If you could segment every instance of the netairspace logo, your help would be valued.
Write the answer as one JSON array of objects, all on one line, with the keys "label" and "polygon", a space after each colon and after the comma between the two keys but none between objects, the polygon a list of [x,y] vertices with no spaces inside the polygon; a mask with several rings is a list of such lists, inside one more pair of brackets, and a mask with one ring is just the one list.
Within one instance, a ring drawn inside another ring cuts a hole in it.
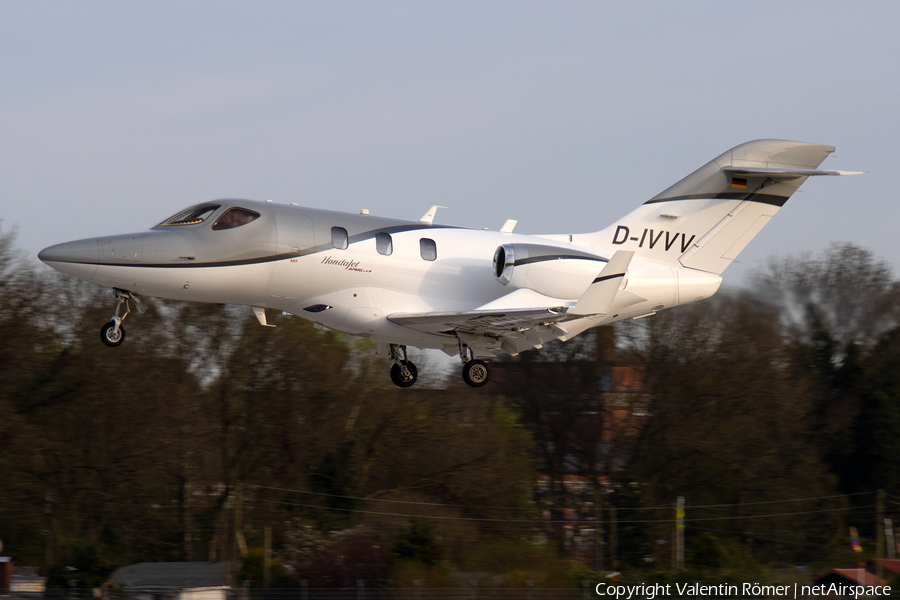
[{"label": "netairspace logo", "polygon": [[763,585],[756,583],[744,583],[740,585],[722,584],[716,585],[688,584],[657,584],[617,585],[598,583],[594,589],[599,596],[610,596],[616,599],[629,600],[633,597],[640,597],[652,600],[658,596],[714,596],[718,597],[729,596],[784,597],[796,599],[800,597],[833,595],[858,598],[862,596],[891,596],[891,586],[874,586],[830,584],[808,585]]}]

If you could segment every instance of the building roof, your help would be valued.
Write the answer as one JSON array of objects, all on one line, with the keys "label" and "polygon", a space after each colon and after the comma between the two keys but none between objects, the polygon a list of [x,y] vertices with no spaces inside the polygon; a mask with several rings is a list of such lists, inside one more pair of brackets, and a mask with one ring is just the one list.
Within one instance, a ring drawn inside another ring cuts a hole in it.
[{"label": "building roof", "polygon": [[184,588],[226,586],[232,583],[232,563],[184,562],[163,562],[159,563],[140,563],[117,569],[113,574],[113,580],[129,589],[156,588],[162,587],[179,589]]},{"label": "building roof", "polygon": [[878,562],[881,562],[885,571],[893,575],[900,573],[900,559],[870,559],[869,563],[871,568],[877,567]]},{"label": "building roof", "polygon": [[888,582],[861,568],[848,568],[844,569],[834,569],[813,581],[820,583],[834,582],[841,579],[853,584],[869,586],[884,586]]}]

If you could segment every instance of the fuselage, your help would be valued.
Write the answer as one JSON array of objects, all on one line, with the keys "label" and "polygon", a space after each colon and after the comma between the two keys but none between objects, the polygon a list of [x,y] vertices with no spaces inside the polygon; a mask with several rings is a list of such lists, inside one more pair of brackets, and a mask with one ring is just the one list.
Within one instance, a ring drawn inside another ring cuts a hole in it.
[{"label": "fuselage", "polygon": [[[435,348],[456,347],[455,336],[419,331],[390,322],[389,315],[474,311],[523,288],[535,293],[522,299],[523,309],[537,298],[547,306],[569,306],[584,293],[613,252],[577,243],[578,236],[537,236],[461,228],[245,200],[222,200],[204,204],[212,210],[198,222],[162,223],[145,232],[81,240],[49,247],[38,255],[50,267],[98,285],[125,290],[137,295],[184,301],[237,304],[281,310],[303,317],[330,328],[391,343]],[[671,267],[635,262],[630,269],[641,274],[625,287],[635,294],[622,296],[631,303],[593,325],[646,313],[679,303],[676,275]],[[232,208],[259,215],[249,222],[220,230],[213,226]],[[501,245],[517,255],[509,277],[501,277],[496,262]],[[703,284],[718,286],[719,278]]]}]

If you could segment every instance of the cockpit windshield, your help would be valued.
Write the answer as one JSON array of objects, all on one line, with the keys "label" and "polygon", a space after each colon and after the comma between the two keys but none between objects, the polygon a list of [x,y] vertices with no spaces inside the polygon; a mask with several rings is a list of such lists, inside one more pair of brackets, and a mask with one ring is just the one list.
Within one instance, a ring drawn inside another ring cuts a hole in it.
[{"label": "cockpit windshield", "polygon": [[259,218],[259,213],[242,208],[231,208],[216,220],[212,227],[213,230],[220,230],[229,229],[245,225]]},{"label": "cockpit windshield", "polygon": [[167,226],[190,225],[201,223],[222,205],[208,203],[193,206],[179,213],[160,223],[158,226]]}]

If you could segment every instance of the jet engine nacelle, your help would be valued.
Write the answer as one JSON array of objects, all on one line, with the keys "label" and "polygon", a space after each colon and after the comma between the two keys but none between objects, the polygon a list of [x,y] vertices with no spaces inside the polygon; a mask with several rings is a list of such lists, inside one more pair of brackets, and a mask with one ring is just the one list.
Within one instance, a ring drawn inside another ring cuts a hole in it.
[{"label": "jet engine nacelle", "polygon": [[503,244],[496,249],[493,260],[493,272],[499,282],[511,288],[528,288],[550,297],[567,299],[581,296],[606,263],[605,259],[585,252],[571,251],[554,246],[545,246],[533,244]]}]

